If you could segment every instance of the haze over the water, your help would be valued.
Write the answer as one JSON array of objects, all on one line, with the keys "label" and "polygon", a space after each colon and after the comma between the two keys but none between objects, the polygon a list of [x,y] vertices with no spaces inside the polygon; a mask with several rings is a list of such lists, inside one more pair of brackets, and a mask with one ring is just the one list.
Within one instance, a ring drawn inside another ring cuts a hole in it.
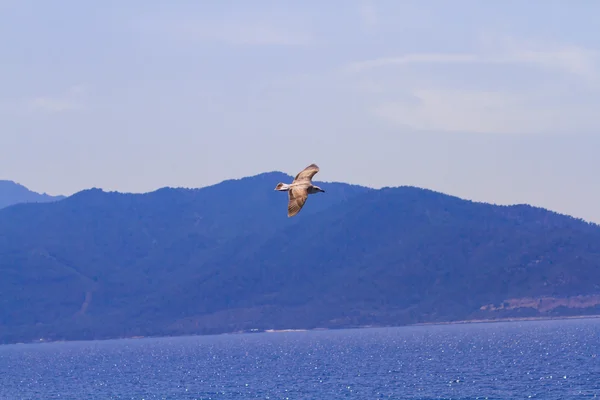
[{"label": "haze over the water", "polygon": [[373,186],[416,185],[475,200],[504,204],[525,202],[600,222],[600,187],[598,183],[600,136],[600,71],[598,18],[600,3],[555,1],[352,1],[348,0],[287,2],[255,1],[202,2],[145,0],[89,2],[66,0],[50,2],[27,0],[0,0],[0,178],[15,180],[37,191],[66,195],[90,187],[132,192],[149,191],[164,186],[196,187],[276,169],[293,174],[314,161],[321,167],[320,180],[336,180]]}]

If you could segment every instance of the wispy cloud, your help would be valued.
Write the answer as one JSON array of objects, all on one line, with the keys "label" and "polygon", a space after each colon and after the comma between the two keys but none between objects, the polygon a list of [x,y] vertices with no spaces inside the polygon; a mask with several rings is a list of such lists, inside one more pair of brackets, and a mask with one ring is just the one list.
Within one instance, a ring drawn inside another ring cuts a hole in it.
[{"label": "wispy cloud", "polygon": [[386,57],[349,63],[344,69],[345,72],[358,73],[377,68],[409,65],[414,64],[501,64],[531,65],[540,67],[558,69],[588,79],[594,79],[598,76],[599,68],[599,55],[597,51],[575,46],[559,46],[540,48],[540,46],[530,46],[530,43],[507,39],[501,45],[493,46],[489,44],[479,51],[470,53],[426,53],[408,54],[392,57]]},{"label": "wispy cloud", "polygon": [[386,57],[350,63],[343,69],[347,72],[357,73],[376,68],[394,66],[400,66],[419,63],[467,63],[482,62],[482,59],[478,56],[474,54],[429,53],[431,54],[423,53],[419,54],[410,54],[394,57]]},{"label": "wispy cloud", "polygon": [[600,99],[587,104],[563,104],[559,105],[546,101],[553,94],[547,93],[517,93],[509,91],[490,91],[439,89],[413,90],[411,100],[383,102],[373,108],[374,114],[398,126],[402,126],[418,130],[469,133],[524,134],[536,134],[548,132],[575,133],[590,132],[600,127],[595,118],[597,108],[600,104]]},{"label": "wispy cloud", "polygon": [[[451,90],[417,90],[411,93],[413,97],[412,101],[394,101],[382,103],[373,109],[375,114],[395,124],[418,130],[490,133],[512,133],[514,129],[514,119],[518,119],[520,130],[526,125],[529,129],[539,130],[539,126],[531,123],[545,121],[529,109],[526,113],[518,111],[523,109],[519,103],[519,99],[507,93]],[[523,114],[529,115],[526,121]]]},{"label": "wispy cloud", "polygon": [[[595,110],[600,104],[600,59],[597,51],[579,46],[550,44],[504,37],[488,37],[482,36],[476,51],[457,53],[416,53],[385,57],[351,63],[343,66],[344,76],[355,88],[359,88],[369,99],[368,111],[385,121],[404,128],[433,131],[517,134],[531,134],[547,132],[572,132],[575,126],[578,132],[600,129],[600,124],[594,116]],[[452,64],[465,66],[460,68],[448,68]],[[418,65],[428,68],[410,68]]]},{"label": "wispy cloud", "polygon": [[85,94],[86,88],[84,85],[76,85],[69,88],[63,95],[55,96],[40,96],[33,98],[30,102],[30,106],[35,110],[40,110],[46,112],[57,113],[69,111],[80,110],[84,108],[83,100],[82,96]]}]

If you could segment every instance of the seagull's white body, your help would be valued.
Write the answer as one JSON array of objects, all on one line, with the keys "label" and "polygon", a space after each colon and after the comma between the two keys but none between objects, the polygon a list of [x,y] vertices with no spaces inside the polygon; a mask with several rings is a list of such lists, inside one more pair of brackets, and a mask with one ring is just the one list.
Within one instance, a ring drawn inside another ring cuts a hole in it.
[{"label": "seagull's white body", "polygon": [[317,186],[312,184],[312,179],[317,172],[319,172],[319,168],[316,164],[311,164],[299,173],[291,184],[279,183],[274,190],[283,191],[287,191],[289,199],[288,204],[288,217],[292,217],[299,213],[306,201],[309,194],[313,194],[326,191]]}]

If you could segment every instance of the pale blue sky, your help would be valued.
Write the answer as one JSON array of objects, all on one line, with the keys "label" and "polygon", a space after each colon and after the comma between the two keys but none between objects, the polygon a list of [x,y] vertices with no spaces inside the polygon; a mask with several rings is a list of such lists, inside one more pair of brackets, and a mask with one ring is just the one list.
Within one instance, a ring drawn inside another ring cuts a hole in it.
[{"label": "pale blue sky", "polygon": [[150,191],[163,186],[198,187],[271,170],[281,170],[293,174],[314,161],[321,166],[318,178],[376,186],[417,185],[470,199],[502,204],[527,202],[600,223],[600,156],[600,32],[598,25],[600,2],[536,0],[488,1],[449,0],[209,1],[108,0],[95,2],[76,0],[0,0],[0,179],[13,179],[37,191],[66,195],[90,187],[132,192]]}]

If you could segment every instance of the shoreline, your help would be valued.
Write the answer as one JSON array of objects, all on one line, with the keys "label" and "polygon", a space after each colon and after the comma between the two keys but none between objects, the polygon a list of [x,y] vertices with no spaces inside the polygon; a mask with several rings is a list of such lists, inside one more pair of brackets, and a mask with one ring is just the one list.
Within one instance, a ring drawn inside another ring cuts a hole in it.
[{"label": "shoreline", "polygon": [[596,319],[600,318],[600,314],[592,314],[588,315],[568,316],[550,316],[546,317],[542,316],[534,317],[508,317],[493,319],[480,319],[462,320],[442,322],[429,322],[409,324],[403,326],[419,326],[442,325],[476,324],[485,323],[494,323],[513,322],[536,321],[564,320],[579,319]]},{"label": "shoreline", "polygon": [[1,343],[0,346],[40,344],[59,343],[84,342],[126,340],[153,339],[166,338],[213,336],[234,335],[242,335],[262,333],[265,334],[321,331],[338,330],[367,329],[396,328],[400,328],[422,326],[433,326],[456,325],[496,323],[526,322],[564,320],[600,319],[600,314],[590,314],[592,315],[560,316],[516,317],[510,317],[491,319],[477,319],[450,321],[427,322],[399,325],[371,325],[328,328],[323,327],[304,329],[293,329],[289,328],[260,330],[258,329],[250,329],[242,331],[236,331],[211,334],[193,334],[171,335],[145,336],[116,337],[112,338],[62,340],[64,339],[51,340],[43,338],[26,342]]}]

